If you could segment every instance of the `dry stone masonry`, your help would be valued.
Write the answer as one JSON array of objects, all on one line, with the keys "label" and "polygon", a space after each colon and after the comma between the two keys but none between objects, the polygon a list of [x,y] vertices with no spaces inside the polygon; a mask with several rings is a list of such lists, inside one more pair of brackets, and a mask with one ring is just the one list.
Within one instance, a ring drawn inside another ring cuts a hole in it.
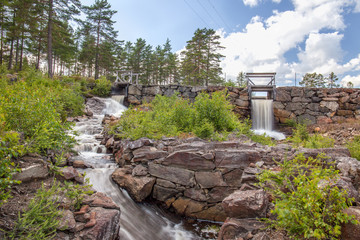
[{"label": "dry stone masonry", "polygon": [[[324,88],[283,87],[282,87],[277,87],[273,107],[276,122],[284,123],[288,119],[302,120],[306,119],[312,123],[324,124],[323,123],[343,122],[349,119],[360,119],[360,89],[348,88],[334,88],[330,89]],[[144,101],[151,102],[157,94],[168,96],[178,92],[181,97],[187,98],[193,101],[199,92],[204,91],[211,93],[215,91],[227,89],[230,101],[234,106],[234,111],[239,114],[245,117],[250,117],[251,105],[247,88],[241,88],[214,86],[204,87],[196,87],[176,85],[130,85],[128,89],[128,96],[126,99],[127,103],[133,105],[139,105]]]}]

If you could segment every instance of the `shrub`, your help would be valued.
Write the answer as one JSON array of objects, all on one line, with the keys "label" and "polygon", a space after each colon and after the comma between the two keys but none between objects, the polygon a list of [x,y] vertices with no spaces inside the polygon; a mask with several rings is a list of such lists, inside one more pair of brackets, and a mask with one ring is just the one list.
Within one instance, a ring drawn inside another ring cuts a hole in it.
[{"label": "shrub", "polygon": [[264,134],[260,135],[255,134],[251,134],[249,135],[251,140],[255,142],[259,143],[263,145],[274,146],[276,145],[274,139],[273,141],[271,137],[266,136],[265,132]]},{"label": "shrub", "polygon": [[111,85],[112,85],[111,81],[107,80],[104,76],[96,80],[95,81],[95,86],[92,90],[92,93],[95,95],[102,97],[106,97],[110,95],[111,91]]},{"label": "shrub", "polygon": [[178,136],[187,133],[194,133],[198,136],[204,138],[209,138],[215,135],[217,139],[223,139],[223,137],[234,131],[240,134],[250,134],[251,132],[248,120],[240,122],[232,111],[232,107],[226,99],[226,92],[214,92],[211,97],[205,93],[201,93],[195,100],[194,105],[188,100],[178,98],[176,93],[170,97],[157,95],[151,104],[144,105],[137,108],[131,108],[124,112],[121,118],[117,124],[111,127],[110,133],[114,134],[120,138],[129,138],[134,140],[143,137],[158,139],[164,136]]},{"label": "shrub", "polygon": [[16,157],[22,154],[23,146],[19,144],[19,138],[18,133],[14,132],[4,132],[3,125],[4,127],[4,122],[1,121],[1,114],[0,116],[0,207],[5,203],[10,196],[10,190],[12,185],[20,183],[20,182],[12,179],[13,173],[17,172],[18,170],[15,165],[11,160],[12,157]]},{"label": "shrub", "polygon": [[205,119],[202,123],[196,126],[195,125],[194,131],[195,135],[201,138],[207,139],[211,137],[214,133],[215,128],[214,127],[209,121]]},{"label": "shrub", "polygon": [[94,193],[93,192],[91,189],[91,185],[87,184],[89,183],[89,179],[86,179],[86,184],[82,185],[71,183],[73,182],[66,181],[64,182],[65,186],[61,189],[65,192],[65,194],[72,202],[72,206],[77,210],[79,210],[81,208],[83,200],[86,195],[90,195]]},{"label": "shrub", "polygon": [[274,199],[274,207],[270,212],[277,218],[267,220],[271,227],[287,231],[289,235],[295,239],[338,239],[341,233],[341,225],[350,221],[359,224],[351,217],[341,211],[351,205],[354,199],[347,199],[347,194],[345,190],[340,190],[334,184],[339,177],[338,170],[335,170],[334,165],[325,163],[325,159],[324,155],[319,155],[316,159],[310,158],[306,159],[302,154],[296,156],[293,160],[286,160],[282,163],[278,163],[280,168],[280,172],[274,172],[270,170],[263,171],[258,177],[261,186],[269,192]]},{"label": "shrub", "polygon": [[360,160],[360,136],[358,135],[359,136],[354,136],[354,139],[348,143],[346,144],[348,145],[346,145],[350,152],[351,156],[352,157],[358,159],[356,160]]},{"label": "shrub", "polygon": [[59,204],[55,196],[60,192],[59,183],[54,183],[51,188],[48,190],[45,189],[44,185],[38,190],[34,198],[31,200],[24,213],[20,214],[19,212],[19,218],[14,228],[8,235],[9,239],[34,239],[38,240],[47,239],[51,239],[55,237],[57,227],[59,226],[59,220],[58,220],[61,215],[61,213],[58,209]]}]

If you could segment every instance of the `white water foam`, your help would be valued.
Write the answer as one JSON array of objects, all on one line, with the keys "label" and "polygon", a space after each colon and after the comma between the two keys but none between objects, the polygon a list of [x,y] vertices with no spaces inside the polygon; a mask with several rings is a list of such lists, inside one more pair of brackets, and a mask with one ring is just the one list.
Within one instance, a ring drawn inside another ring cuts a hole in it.
[{"label": "white water foam", "polygon": [[273,106],[273,100],[263,99],[253,99],[252,101],[251,99],[252,113],[252,126],[255,134],[261,135],[264,134],[268,136],[277,140],[281,140],[286,138],[284,134],[273,130],[274,121]]}]

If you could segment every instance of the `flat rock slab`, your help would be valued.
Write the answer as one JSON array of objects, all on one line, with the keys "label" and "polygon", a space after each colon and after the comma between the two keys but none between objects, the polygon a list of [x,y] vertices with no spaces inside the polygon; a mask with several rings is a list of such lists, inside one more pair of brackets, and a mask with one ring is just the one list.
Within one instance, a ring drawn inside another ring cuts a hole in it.
[{"label": "flat rock slab", "polygon": [[194,172],[186,169],[179,168],[152,163],[148,163],[149,169],[149,173],[153,176],[167,180],[176,183],[186,186],[193,186],[195,181],[194,178]]},{"label": "flat rock slab", "polygon": [[14,174],[13,179],[16,180],[24,182],[27,182],[32,181],[36,179],[43,179],[47,177],[49,173],[48,170],[47,166],[43,164],[35,164],[28,167],[24,168],[21,169],[21,172]]},{"label": "flat rock slab", "polygon": [[259,151],[249,150],[233,150],[231,151],[216,151],[215,154],[215,161],[216,167],[221,167],[234,169],[239,168],[243,169],[247,167],[252,163],[256,163],[256,162],[261,160],[260,152]]},{"label": "flat rock slab", "polygon": [[216,167],[212,160],[208,160],[200,155],[196,153],[191,152],[179,151],[180,152],[175,152],[169,155],[162,163],[164,165],[174,166],[191,170],[212,170]]}]

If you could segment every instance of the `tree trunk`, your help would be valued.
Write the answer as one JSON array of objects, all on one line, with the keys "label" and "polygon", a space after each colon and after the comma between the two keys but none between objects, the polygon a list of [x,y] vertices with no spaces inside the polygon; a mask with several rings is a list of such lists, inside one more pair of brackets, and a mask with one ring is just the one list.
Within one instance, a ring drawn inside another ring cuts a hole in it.
[{"label": "tree trunk", "polygon": [[19,39],[17,36],[16,41],[16,45],[15,60],[15,65],[16,71],[18,67],[19,53]]},{"label": "tree trunk", "polygon": [[3,36],[4,38],[3,34],[4,30],[3,32],[4,28],[3,30],[4,14],[2,11],[1,16],[1,38],[0,42],[1,40],[0,45],[1,45],[0,48],[1,48],[0,51],[0,65],[2,65],[3,61]]},{"label": "tree trunk", "polygon": [[21,41],[21,46],[20,50],[21,48],[20,56],[20,60],[19,71],[21,71],[23,67],[23,56],[24,40],[24,32],[22,32]]},{"label": "tree trunk", "polygon": [[96,47],[95,64],[95,79],[98,79],[99,77],[99,50],[100,34],[100,20],[98,21],[97,32],[97,38]]},{"label": "tree trunk", "polygon": [[42,39],[40,35],[42,34],[40,32],[39,34],[38,47],[37,51],[38,49],[37,54],[37,58],[36,67],[35,67],[37,71],[39,69],[40,61],[41,49],[41,45],[42,41],[41,41]]},{"label": "tree trunk", "polygon": [[48,67],[48,76],[49,78],[53,78],[52,58],[52,34],[53,16],[53,0],[49,0],[49,4],[48,21],[48,25],[47,46]]},{"label": "tree trunk", "polygon": [[11,38],[10,50],[9,57],[8,69],[9,71],[12,67],[12,64],[13,50],[14,37]]}]

